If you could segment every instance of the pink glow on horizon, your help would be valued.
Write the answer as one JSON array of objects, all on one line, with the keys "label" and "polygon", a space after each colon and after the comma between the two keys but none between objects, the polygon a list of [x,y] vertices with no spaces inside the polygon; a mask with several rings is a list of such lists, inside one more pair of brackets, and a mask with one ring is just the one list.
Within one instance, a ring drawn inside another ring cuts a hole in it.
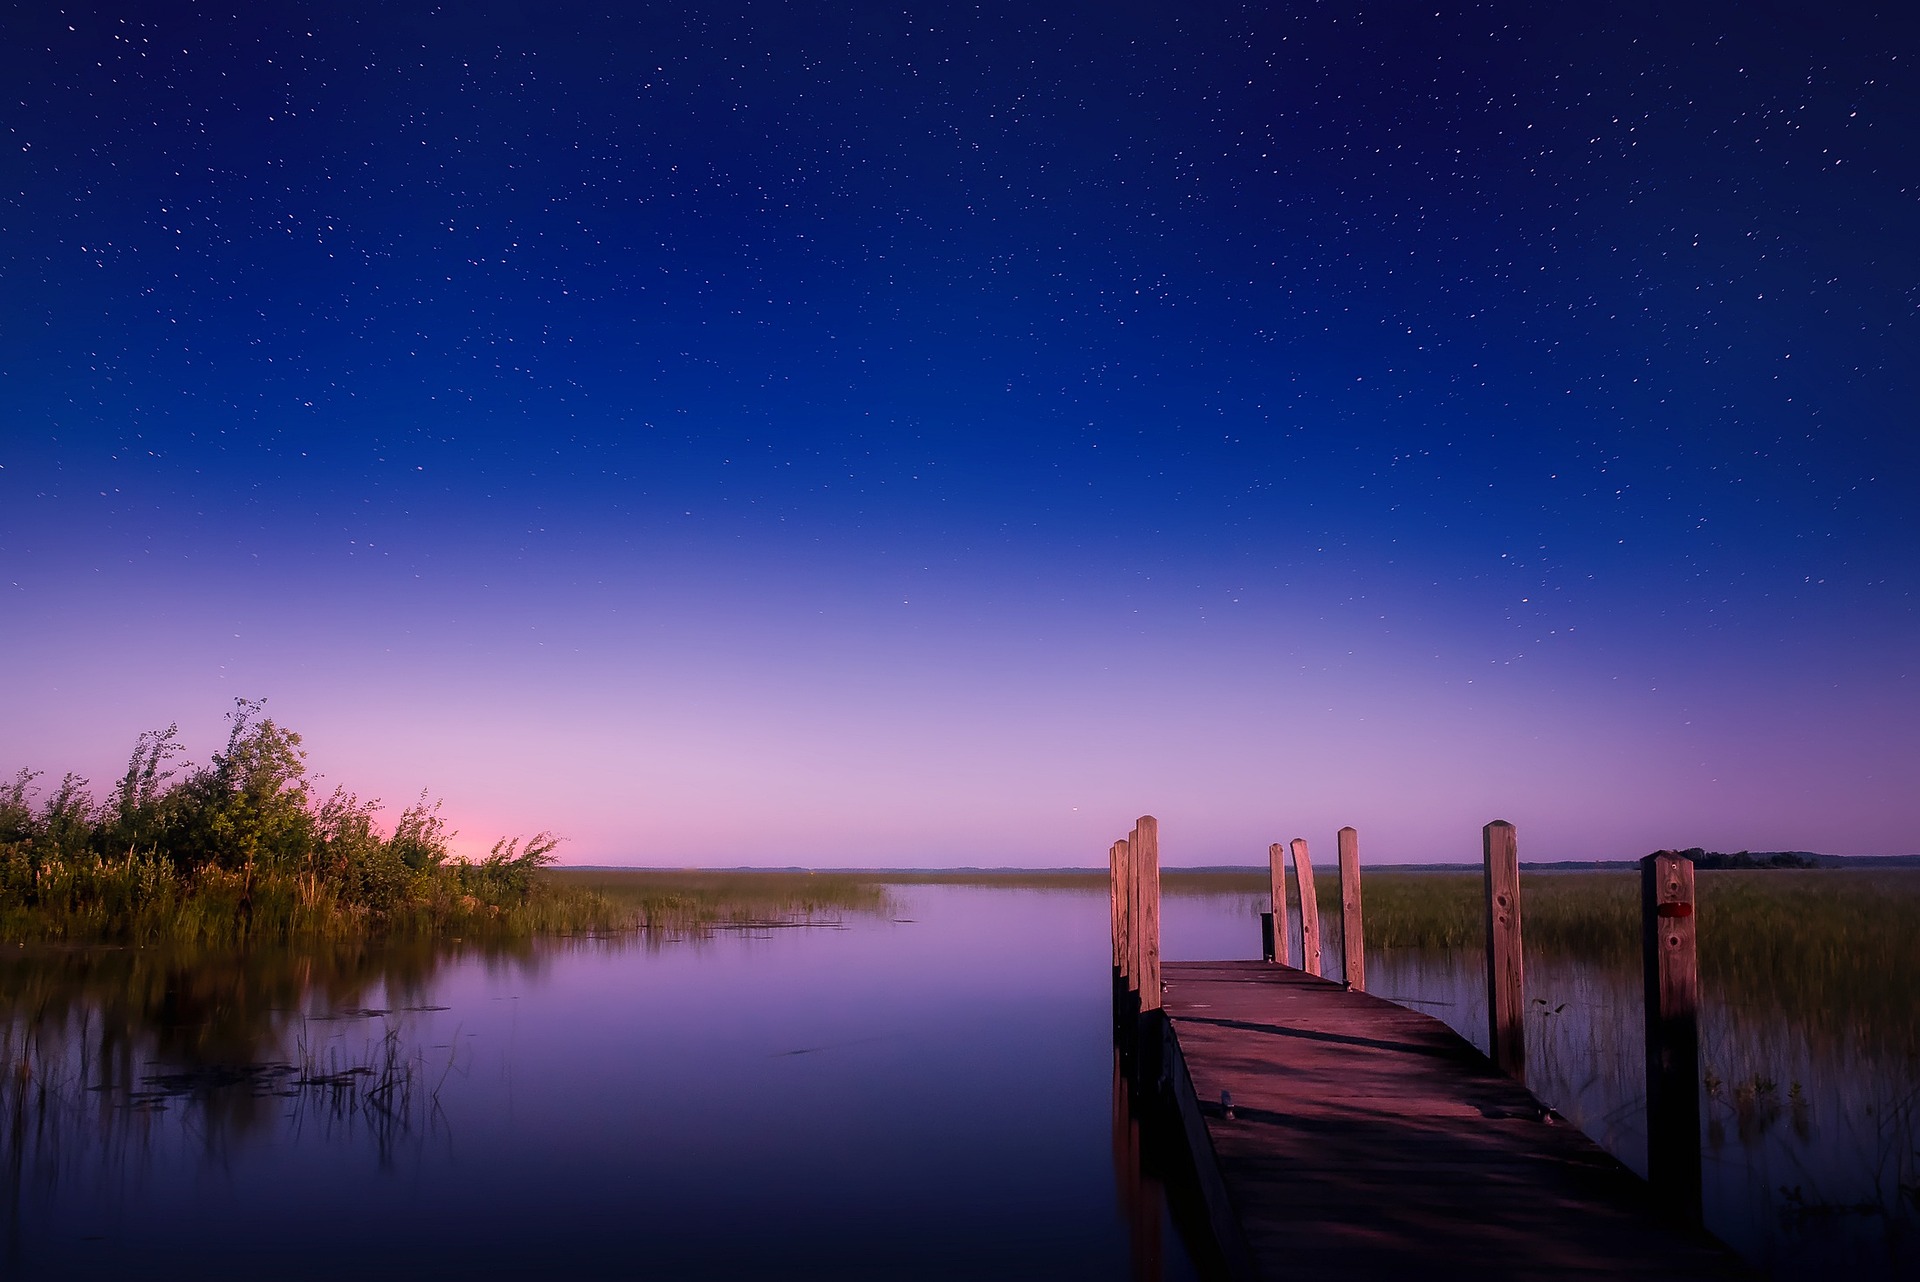
[{"label": "pink glow on horizon", "polygon": [[1360,828],[1365,858],[1378,863],[1477,860],[1479,825],[1498,816],[1518,824],[1526,859],[1625,858],[1666,846],[1903,854],[1912,848],[1913,785],[1888,778],[1888,762],[1915,759],[1915,729],[1898,704],[1879,699],[1871,664],[1842,679],[1774,676],[1765,708],[1723,694],[1727,671],[1669,661],[1663,681],[1601,644],[1515,666],[1433,657],[1477,644],[1457,628],[1436,624],[1421,645],[1344,636],[1335,628],[1277,637],[1265,624],[1110,631],[1002,608],[998,627],[883,631],[854,609],[798,633],[767,617],[714,643],[623,638],[582,622],[554,621],[537,640],[485,638],[417,619],[403,637],[282,622],[269,611],[233,620],[240,644],[222,647],[216,626],[153,640],[132,659],[114,636],[57,637],[27,659],[47,679],[42,693],[12,700],[6,762],[88,774],[104,792],[138,731],[178,719],[194,760],[218,747],[233,695],[268,696],[268,714],[303,734],[323,792],[337,783],[387,802],[389,818],[422,790],[443,799],[462,853],[481,855],[497,837],[557,831],[566,864],[852,866],[1098,866],[1108,843],[1142,812],[1161,817],[1168,864],[1258,863],[1268,842],[1301,835],[1322,843],[1343,823]]}]

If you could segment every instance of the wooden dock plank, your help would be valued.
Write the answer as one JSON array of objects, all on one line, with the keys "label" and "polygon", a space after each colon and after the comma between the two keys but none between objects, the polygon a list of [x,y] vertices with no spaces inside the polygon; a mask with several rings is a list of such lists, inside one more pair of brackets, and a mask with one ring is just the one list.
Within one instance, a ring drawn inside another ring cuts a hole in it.
[{"label": "wooden dock plank", "polygon": [[[1342,1278],[1510,1279],[1558,1277],[1737,1278],[1749,1275],[1731,1254],[1707,1236],[1665,1226],[1654,1218],[1645,1183],[1570,1125],[1548,1116],[1533,1096],[1437,1019],[1287,967],[1260,962],[1165,963],[1165,1009],[1233,1214],[1245,1238],[1243,1270],[1265,1279],[1325,1274]],[[1232,1093],[1234,1118],[1223,1115],[1222,1090]]]}]

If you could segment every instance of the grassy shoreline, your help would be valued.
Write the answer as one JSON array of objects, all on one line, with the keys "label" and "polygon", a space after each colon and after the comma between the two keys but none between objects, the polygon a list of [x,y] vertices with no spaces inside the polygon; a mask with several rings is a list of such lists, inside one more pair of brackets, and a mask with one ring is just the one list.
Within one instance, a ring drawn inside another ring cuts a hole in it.
[{"label": "grassy shoreline", "polygon": [[756,926],[835,920],[846,914],[880,915],[892,911],[893,904],[882,883],[857,874],[816,874],[804,871],[613,870],[545,868],[537,878],[546,897],[535,901],[564,933],[568,931],[671,930]]},{"label": "grassy shoreline", "polygon": [[354,941],[377,938],[487,938],[701,928],[806,921],[843,913],[885,911],[890,899],[871,879],[791,873],[744,875],[575,872],[551,867],[559,840],[551,833],[500,839],[485,857],[471,860],[451,853],[453,833],[425,794],[383,826],[380,805],[337,788],[324,798],[315,792],[299,735],[263,716],[260,702],[236,700],[226,745],[201,767],[182,761],[175,726],[139,735],[125,773],[105,798],[95,800],[88,781],[70,773],[48,789],[38,786],[39,772],[23,769],[0,785],[0,942],[215,947]]}]

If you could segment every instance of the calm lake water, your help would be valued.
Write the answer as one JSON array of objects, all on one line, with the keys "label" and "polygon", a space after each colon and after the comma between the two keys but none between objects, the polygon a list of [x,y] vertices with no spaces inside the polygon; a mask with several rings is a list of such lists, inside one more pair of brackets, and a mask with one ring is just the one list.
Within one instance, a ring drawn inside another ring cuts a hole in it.
[{"label": "calm lake water", "polygon": [[375,950],[355,959],[268,958],[251,965],[169,968],[125,951],[7,959],[12,1059],[34,1016],[34,1081],[7,1083],[5,1273],[22,1277],[336,1277],[428,1272],[459,1276],[1133,1278],[1133,1243],[1158,1239],[1163,1277],[1195,1276],[1161,1202],[1116,1173],[1105,896],[903,886],[892,919],[848,918],[841,928],[775,929],[676,942],[544,941],[513,955]]},{"label": "calm lake water", "polygon": [[[1193,1278],[1197,1271],[1156,1179],[1140,1177],[1137,1136],[1116,1116],[1108,1005],[1108,910],[1104,892],[903,885],[890,916],[674,941],[553,939],[505,952],[411,946],[173,962],[147,950],[0,953],[6,1063],[3,1087],[5,1242],[0,1271],[20,1278],[461,1275],[724,1277]],[[1707,1108],[1709,1226],[1782,1277],[1915,1277],[1916,1072],[1853,1047],[1813,1044],[1767,1012],[1727,1012],[1707,995],[1704,1060],[1722,1082]],[[1642,1165],[1638,977],[1534,958],[1531,1083],[1539,1095],[1633,1165]],[[1484,1043],[1478,958],[1387,953],[1369,957],[1373,990],[1431,1012]],[[1169,896],[1163,912],[1167,957],[1254,957],[1260,902],[1250,895]]]}]

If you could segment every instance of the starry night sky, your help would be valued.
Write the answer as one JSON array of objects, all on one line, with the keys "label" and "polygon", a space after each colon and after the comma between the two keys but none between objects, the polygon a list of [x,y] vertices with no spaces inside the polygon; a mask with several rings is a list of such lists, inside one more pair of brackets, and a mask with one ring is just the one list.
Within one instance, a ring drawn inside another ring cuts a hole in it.
[{"label": "starry night sky", "polygon": [[1167,863],[1256,862],[1268,841],[1357,824],[1369,860],[1477,858],[1480,823],[1513,819],[1525,858],[1631,857],[1662,845],[1896,854],[1920,850],[1920,695],[1915,678],[1920,514],[1920,17],[1910,5],[1704,1],[1682,5],[1069,3],[330,4],[8,4],[0,28],[0,768],[79,769],[105,790],[138,731],[176,720],[203,761],[236,695],[301,731],[325,780],[398,803],[429,787],[470,842],[552,826],[572,862],[1096,864],[1137,813],[1159,814]]}]

